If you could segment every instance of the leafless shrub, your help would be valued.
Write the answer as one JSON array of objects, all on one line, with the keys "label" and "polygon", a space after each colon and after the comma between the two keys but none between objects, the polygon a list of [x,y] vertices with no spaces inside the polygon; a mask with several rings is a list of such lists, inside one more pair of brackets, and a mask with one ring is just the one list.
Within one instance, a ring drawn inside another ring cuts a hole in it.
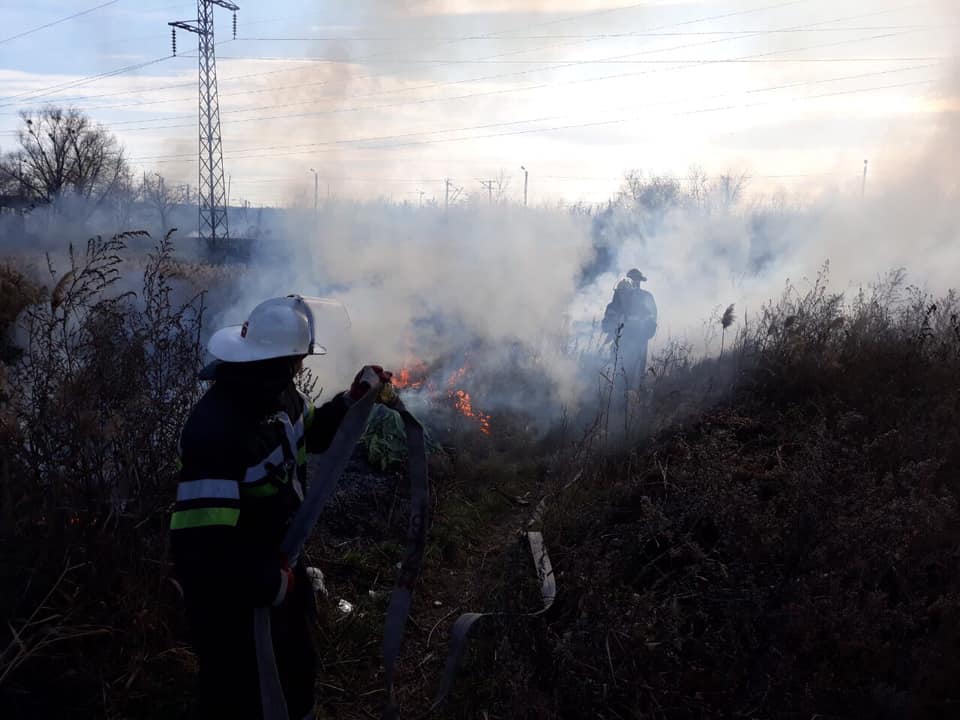
[{"label": "leafless shrub", "polygon": [[11,372],[19,391],[11,400],[24,439],[15,456],[30,477],[34,497],[46,497],[49,512],[65,506],[90,513],[102,502],[113,511],[152,510],[158,491],[166,492],[176,456],[176,442],[180,427],[198,392],[193,370],[202,355],[199,332],[203,309],[201,296],[175,308],[164,270],[173,252],[169,236],[161,240],[143,272],[142,294],[118,290],[125,239],[141,235],[132,233],[107,239],[91,239],[82,255],[70,248],[69,267],[62,275],[50,262],[50,277],[58,279],[49,304],[37,304],[27,310],[23,323],[26,340],[24,358]]},{"label": "leafless shrub", "polygon": [[[5,544],[0,559],[11,570],[0,593],[0,606],[11,621],[9,640],[21,648],[4,654],[3,682],[35,682],[33,674],[13,671],[43,658],[54,637],[60,652],[78,652],[102,632],[90,628],[119,628],[99,650],[102,654],[115,642],[119,657],[145,658],[149,648],[168,643],[163,612],[166,518],[173,496],[180,428],[201,390],[196,376],[203,354],[200,336],[204,310],[203,294],[180,301],[166,271],[172,266],[173,248],[169,234],[159,241],[145,263],[139,288],[132,284],[123,257],[127,241],[146,237],[144,233],[128,233],[109,238],[94,238],[80,251],[70,247],[67,268],[59,268],[48,258],[51,298],[28,306],[19,321],[24,354],[9,369],[2,409],[2,518],[0,534],[18,542]],[[65,592],[61,561],[66,555],[76,559],[70,573],[71,592]],[[30,633],[43,631],[35,643],[25,642]],[[47,618],[39,626],[36,612]]]}]

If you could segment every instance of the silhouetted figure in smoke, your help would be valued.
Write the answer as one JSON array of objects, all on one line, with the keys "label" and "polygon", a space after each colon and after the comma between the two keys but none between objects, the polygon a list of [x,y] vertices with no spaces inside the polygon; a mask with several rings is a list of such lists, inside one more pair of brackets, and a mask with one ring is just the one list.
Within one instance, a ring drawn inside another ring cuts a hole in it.
[{"label": "silhouetted figure in smoke", "polygon": [[646,368],[648,343],[657,331],[657,308],[653,295],[640,287],[648,279],[635,267],[627,273],[626,279],[620,281],[615,289],[612,301],[607,306],[601,326],[608,343],[614,344],[620,331],[619,348],[620,363],[624,370],[629,384],[635,387],[642,382]]}]

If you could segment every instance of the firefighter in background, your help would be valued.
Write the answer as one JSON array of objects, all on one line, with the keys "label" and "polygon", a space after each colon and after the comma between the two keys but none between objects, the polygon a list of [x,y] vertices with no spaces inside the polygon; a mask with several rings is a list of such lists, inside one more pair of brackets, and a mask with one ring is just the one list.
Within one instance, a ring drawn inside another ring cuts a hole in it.
[{"label": "firefighter in background", "polygon": [[171,540],[177,578],[183,589],[193,648],[199,660],[200,717],[236,720],[263,717],[254,634],[254,608],[270,606],[273,641],[279,675],[292,720],[313,717],[316,658],[310,627],[316,612],[314,594],[303,561],[290,568],[278,548],[305,494],[307,481],[307,454],[327,450],[349,406],[373,386],[391,379],[378,365],[362,368],[350,389],[317,408],[295,388],[294,378],[306,356],[326,354],[314,335],[317,308],[327,301],[292,296],[267,300],[255,308],[244,325],[222,328],[211,337],[207,348],[218,361],[203,371],[206,379],[215,381],[189,416],[181,436],[181,468],[171,526]]},{"label": "firefighter in background", "polygon": [[640,270],[633,268],[627,274],[626,279],[620,281],[615,289],[612,301],[607,305],[601,327],[608,343],[615,344],[619,333],[618,351],[621,365],[625,371],[628,382],[636,388],[642,382],[646,370],[648,343],[657,331],[657,308],[653,295],[640,287],[647,279]]}]

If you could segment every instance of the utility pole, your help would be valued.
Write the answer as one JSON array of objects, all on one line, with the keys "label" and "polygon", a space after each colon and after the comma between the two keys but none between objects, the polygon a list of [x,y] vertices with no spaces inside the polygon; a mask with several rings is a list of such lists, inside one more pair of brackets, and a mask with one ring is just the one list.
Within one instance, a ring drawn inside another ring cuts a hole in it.
[{"label": "utility pole", "polygon": [[862,198],[865,198],[865,190],[867,178],[868,168],[868,161],[866,158],[864,161],[863,179],[862,182]]},{"label": "utility pole", "polygon": [[[316,216],[318,213],[318,193],[319,183],[318,174],[316,170],[310,167],[310,171],[314,174],[315,183],[314,202],[314,212]],[[328,199],[329,197],[329,184],[328,186]]]},{"label": "utility pole", "polygon": [[496,180],[481,180],[480,182],[481,186],[488,190],[488,204],[492,206],[492,193]]},{"label": "utility pole", "polygon": [[527,207],[528,201],[528,177],[529,173],[525,166],[521,166],[521,170],[523,170],[524,174],[524,207]]},{"label": "utility pole", "polygon": [[451,201],[455,203],[460,198],[463,188],[456,186],[450,178],[445,178],[445,210],[448,210]]},{"label": "utility pole", "polygon": [[422,208],[423,206],[423,198],[425,194],[425,192],[421,190],[419,190],[419,207]]},{"label": "utility pole", "polygon": [[176,55],[176,29],[193,33],[198,36],[199,78],[199,185],[198,189],[199,223],[198,230],[201,237],[205,236],[211,246],[216,246],[218,240],[229,240],[228,209],[228,198],[225,186],[217,84],[214,33],[214,6],[233,11],[233,37],[236,38],[236,12],[240,9],[237,5],[226,0],[197,0],[198,15],[196,20],[170,22],[172,37],[173,54]]}]

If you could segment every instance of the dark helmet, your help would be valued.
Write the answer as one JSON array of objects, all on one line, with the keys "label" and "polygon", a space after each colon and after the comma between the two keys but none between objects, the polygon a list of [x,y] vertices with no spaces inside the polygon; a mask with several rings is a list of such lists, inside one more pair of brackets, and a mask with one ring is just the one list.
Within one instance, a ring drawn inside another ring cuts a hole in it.
[{"label": "dark helmet", "polygon": [[643,282],[648,281],[646,277],[638,268],[633,268],[627,272],[627,277],[635,282]]}]

